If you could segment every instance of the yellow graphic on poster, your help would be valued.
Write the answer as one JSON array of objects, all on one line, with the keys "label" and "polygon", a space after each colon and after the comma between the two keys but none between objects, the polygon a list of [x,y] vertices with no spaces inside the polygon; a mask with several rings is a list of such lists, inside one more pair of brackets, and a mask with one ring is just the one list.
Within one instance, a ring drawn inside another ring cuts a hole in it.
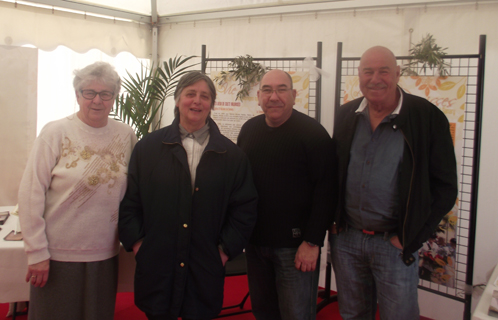
[{"label": "yellow graphic on poster", "polygon": [[[233,79],[225,82],[221,85],[215,82],[217,92],[217,96],[214,109],[211,113],[212,119],[216,122],[220,129],[221,133],[236,143],[237,137],[241,127],[246,121],[255,116],[264,113],[258,103],[257,93],[260,83],[256,83],[251,89],[248,96],[242,100],[236,100],[236,96],[240,88],[237,81]],[[303,113],[308,114],[309,84],[309,72],[298,72],[288,71],[293,81],[293,87],[297,92],[294,108]],[[214,72],[209,75],[213,79],[220,74],[218,72]]]},{"label": "yellow graphic on poster", "polygon": [[[398,85],[408,93],[425,98],[442,110],[447,117],[450,124],[450,130],[455,150],[458,171],[460,171],[463,148],[463,141],[466,100],[467,77],[401,76]],[[455,287],[456,231],[456,227],[458,218],[459,198],[452,209],[443,219],[435,232],[419,251],[419,275],[421,279],[452,287]],[[345,89],[342,104],[363,96],[359,87],[359,80],[357,76],[345,76]]]}]

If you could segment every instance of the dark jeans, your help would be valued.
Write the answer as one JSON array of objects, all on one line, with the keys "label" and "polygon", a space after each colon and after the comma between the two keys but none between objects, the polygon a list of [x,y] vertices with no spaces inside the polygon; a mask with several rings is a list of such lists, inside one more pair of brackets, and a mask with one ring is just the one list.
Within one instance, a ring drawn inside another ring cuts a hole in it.
[{"label": "dark jeans", "polygon": [[252,309],[255,317],[259,320],[313,320],[316,316],[316,306],[319,271],[319,258],[315,272],[303,272],[296,269],[294,262],[297,248],[274,248],[253,246],[249,244],[246,248],[246,252],[248,271],[248,278]]}]

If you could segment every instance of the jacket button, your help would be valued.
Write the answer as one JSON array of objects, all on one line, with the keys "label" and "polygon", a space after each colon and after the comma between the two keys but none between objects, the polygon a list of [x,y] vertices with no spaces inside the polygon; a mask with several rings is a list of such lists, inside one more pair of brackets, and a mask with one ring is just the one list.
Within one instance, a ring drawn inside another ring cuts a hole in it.
[{"label": "jacket button", "polygon": [[183,224],[183,226],[185,229],[189,226],[187,224]]},{"label": "jacket button", "polygon": [[199,188],[197,187],[196,186],[195,191],[199,191]]},{"label": "jacket button", "polygon": [[185,265],[183,262],[181,264],[180,262],[180,266],[183,268]]}]

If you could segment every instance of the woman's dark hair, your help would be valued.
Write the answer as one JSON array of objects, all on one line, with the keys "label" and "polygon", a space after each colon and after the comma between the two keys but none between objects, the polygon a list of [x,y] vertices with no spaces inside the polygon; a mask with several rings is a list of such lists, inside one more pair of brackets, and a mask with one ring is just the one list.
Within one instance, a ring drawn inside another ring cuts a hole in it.
[{"label": "woman's dark hair", "polygon": [[178,103],[182,91],[187,87],[196,83],[200,81],[205,81],[209,89],[211,97],[211,110],[214,109],[214,105],[216,98],[216,89],[214,84],[210,77],[203,73],[199,71],[191,71],[180,78],[174,93],[175,105],[174,113],[175,117],[179,117]]}]

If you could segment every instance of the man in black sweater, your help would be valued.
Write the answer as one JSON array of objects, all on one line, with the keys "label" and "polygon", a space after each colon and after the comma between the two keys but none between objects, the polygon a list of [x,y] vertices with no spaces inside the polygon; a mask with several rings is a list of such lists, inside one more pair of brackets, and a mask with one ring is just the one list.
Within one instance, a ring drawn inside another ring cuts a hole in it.
[{"label": "man in black sweater", "polygon": [[293,109],[297,92],[293,88],[291,75],[281,70],[271,70],[265,74],[260,83],[258,94],[258,101],[264,113],[251,119],[244,124],[238,138],[238,145],[246,152],[252,167],[255,184],[259,194],[258,213],[258,220],[249,244],[246,249],[249,286],[253,312],[257,320],[295,319],[300,320],[315,319],[319,266],[320,248],[323,244],[325,233],[331,222],[334,200],[333,180],[335,169],[332,140],[327,132],[317,121]]}]

